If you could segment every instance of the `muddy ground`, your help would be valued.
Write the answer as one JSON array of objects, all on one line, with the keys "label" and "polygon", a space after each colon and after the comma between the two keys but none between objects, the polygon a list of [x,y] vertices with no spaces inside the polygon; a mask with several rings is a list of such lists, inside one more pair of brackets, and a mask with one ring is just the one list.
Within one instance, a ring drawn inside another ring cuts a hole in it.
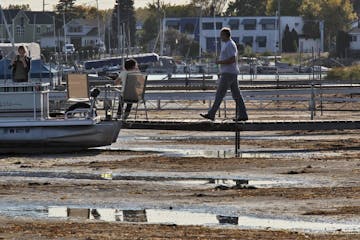
[{"label": "muddy ground", "polygon": [[[75,153],[24,155],[0,155],[0,239],[250,239],[288,240],[295,239],[340,239],[360,239],[360,130],[327,131],[247,132],[241,134],[241,157],[234,157],[234,133],[214,132],[187,132],[144,130],[122,130],[117,142],[112,146]],[[150,210],[165,211],[169,214],[181,212],[216,216],[218,223],[192,224],[191,216],[188,220],[189,225],[175,221],[150,222]],[[94,215],[94,209],[106,209],[112,213],[139,211],[146,216],[126,221],[111,215],[108,219]],[[356,113],[340,114],[330,111],[322,119],[333,119],[337,114],[343,119],[356,117]],[[309,119],[309,112],[298,111],[289,118]],[[157,115],[152,111],[149,116],[154,119],[170,116],[168,111],[162,111]],[[64,208],[63,215],[50,215],[53,207]],[[256,120],[269,119],[268,112],[259,112]],[[248,217],[254,221],[253,225],[241,222],[242,217]],[[281,113],[272,112],[273,119],[284,119]],[[221,222],[219,216],[228,216],[228,222]],[[242,182],[234,185],[230,179]],[[270,219],[265,223],[256,221]],[[303,221],[306,225],[297,225]],[[199,118],[193,114],[189,117]],[[76,214],[70,214],[75,209]]]}]

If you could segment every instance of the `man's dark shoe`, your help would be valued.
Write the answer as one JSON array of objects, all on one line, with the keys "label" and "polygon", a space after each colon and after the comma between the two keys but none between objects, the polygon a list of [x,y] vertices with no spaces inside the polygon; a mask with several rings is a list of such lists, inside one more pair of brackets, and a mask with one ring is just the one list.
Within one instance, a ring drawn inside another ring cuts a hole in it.
[{"label": "man's dark shoe", "polygon": [[236,119],[235,117],[233,120],[234,121],[240,121],[238,122],[243,121],[247,121],[248,119],[248,117],[241,117]]},{"label": "man's dark shoe", "polygon": [[212,117],[208,114],[200,114],[200,116],[206,119],[208,119],[212,121],[216,120],[214,119],[216,118]]}]

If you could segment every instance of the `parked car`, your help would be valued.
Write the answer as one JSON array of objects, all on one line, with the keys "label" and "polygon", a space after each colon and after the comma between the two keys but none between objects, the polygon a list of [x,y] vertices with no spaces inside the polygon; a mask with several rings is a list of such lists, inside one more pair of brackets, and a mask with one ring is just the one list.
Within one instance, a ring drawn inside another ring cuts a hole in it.
[{"label": "parked car", "polygon": [[63,50],[62,50],[64,53],[71,54],[75,52],[75,49],[74,44],[66,44],[63,46]]},{"label": "parked car", "polygon": [[106,51],[106,47],[104,43],[102,42],[99,43],[98,44],[97,42],[96,47],[100,53],[105,53]]},{"label": "parked car", "polygon": [[319,73],[320,71],[323,72],[328,72],[330,69],[326,67],[322,66],[302,66],[300,67],[298,66],[294,68],[296,72],[303,73],[313,73],[311,72]]}]

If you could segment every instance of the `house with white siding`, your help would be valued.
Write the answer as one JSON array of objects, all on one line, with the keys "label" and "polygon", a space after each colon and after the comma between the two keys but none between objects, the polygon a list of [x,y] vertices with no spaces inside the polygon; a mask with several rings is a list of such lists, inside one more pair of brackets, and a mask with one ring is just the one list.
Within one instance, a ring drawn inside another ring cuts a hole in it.
[{"label": "house with white siding", "polygon": [[52,34],[44,34],[41,39],[40,43],[41,47],[53,47],[58,46],[62,47],[64,43],[70,43],[74,44],[75,48],[77,49],[81,47],[96,47],[100,42],[98,31],[97,22],[96,20],[78,19],[73,19],[64,26],[66,35],[66,40],[64,34],[64,29],[60,29],[55,36]]},{"label": "house with white siding", "polygon": [[321,38],[317,39],[307,39],[303,34],[304,21],[302,17],[296,16],[281,16],[280,18],[276,16],[256,16],[252,17],[204,17],[200,18],[196,17],[190,18],[165,18],[163,21],[163,27],[165,31],[170,28],[176,29],[183,33],[187,34],[195,40],[199,42],[202,52],[216,52],[216,46],[219,51],[221,45],[219,35],[219,30],[223,27],[231,27],[233,40],[238,44],[250,46],[255,53],[262,53],[264,52],[277,53],[281,47],[282,37],[286,27],[289,26],[291,32],[294,28],[299,37],[299,48],[302,52],[323,51],[323,25],[320,21],[319,26],[321,34]]}]

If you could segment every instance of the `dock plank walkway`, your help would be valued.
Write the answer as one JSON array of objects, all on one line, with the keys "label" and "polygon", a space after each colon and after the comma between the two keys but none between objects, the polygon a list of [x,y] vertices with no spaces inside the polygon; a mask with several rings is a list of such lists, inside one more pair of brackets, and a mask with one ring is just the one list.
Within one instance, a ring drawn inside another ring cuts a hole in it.
[{"label": "dock plank walkway", "polygon": [[215,122],[196,120],[198,121],[187,120],[165,121],[167,120],[141,121],[138,120],[134,121],[127,121],[123,122],[123,128],[128,129],[144,129],[169,130],[192,131],[268,131],[277,131],[300,130],[343,130],[360,129],[360,120],[356,120],[352,121],[348,120],[318,120],[290,121],[292,120],[284,121],[254,121],[240,122],[236,123],[230,120],[226,121],[215,121]]}]

